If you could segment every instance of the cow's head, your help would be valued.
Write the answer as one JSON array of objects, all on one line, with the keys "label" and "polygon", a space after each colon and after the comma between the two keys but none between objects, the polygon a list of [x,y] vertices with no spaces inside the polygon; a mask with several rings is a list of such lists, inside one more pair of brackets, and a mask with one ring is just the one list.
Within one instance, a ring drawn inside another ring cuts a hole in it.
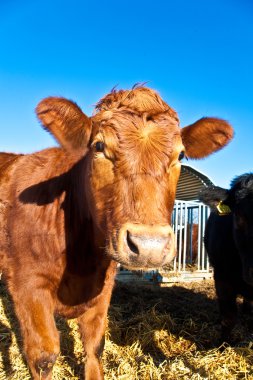
[{"label": "cow's head", "polygon": [[231,236],[234,240],[241,259],[243,275],[245,281],[252,286],[253,284],[253,174],[244,174],[234,179],[231,183],[231,189],[225,189],[218,187],[209,187],[201,191],[199,199],[212,208],[215,212],[219,214],[221,218],[225,215],[230,214],[233,219],[233,236]]},{"label": "cow's head", "polygon": [[90,213],[93,223],[103,236],[107,254],[112,258],[127,267],[134,268],[149,268],[162,266],[170,262],[175,256],[174,237],[170,222],[174,203],[177,184],[180,173],[181,161],[184,156],[196,159],[203,158],[220,149],[230,141],[234,132],[227,122],[214,118],[204,118],[185,128],[179,128],[179,120],[176,112],[165,103],[155,91],[144,87],[138,87],[128,91],[113,91],[97,103],[95,115],[89,118],[85,116],[76,104],[63,98],[46,98],[37,106],[37,113],[45,128],[53,134],[64,149],[85,154],[85,185],[87,198],[90,206]]}]

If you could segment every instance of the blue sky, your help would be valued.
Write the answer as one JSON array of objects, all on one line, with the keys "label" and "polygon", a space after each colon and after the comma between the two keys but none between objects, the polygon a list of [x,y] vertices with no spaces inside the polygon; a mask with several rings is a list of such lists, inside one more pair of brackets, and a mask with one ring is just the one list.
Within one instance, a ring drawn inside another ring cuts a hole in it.
[{"label": "blue sky", "polygon": [[227,187],[234,176],[253,170],[253,21],[253,3],[249,0],[180,0],[176,1],[146,0],[111,1],[51,0],[38,1],[34,0],[0,0],[0,151],[32,152],[55,144],[53,140],[40,126],[34,113],[35,106],[44,97],[51,95],[65,96],[77,102],[87,114],[91,115],[95,103],[116,85],[120,88],[130,88],[134,83],[148,81],[148,86],[157,90],[168,103],[178,112],[182,127],[204,116],[216,116],[228,120],[235,128],[235,137],[232,143],[223,150],[201,161],[189,161],[188,163],[208,176],[218,185]]}]

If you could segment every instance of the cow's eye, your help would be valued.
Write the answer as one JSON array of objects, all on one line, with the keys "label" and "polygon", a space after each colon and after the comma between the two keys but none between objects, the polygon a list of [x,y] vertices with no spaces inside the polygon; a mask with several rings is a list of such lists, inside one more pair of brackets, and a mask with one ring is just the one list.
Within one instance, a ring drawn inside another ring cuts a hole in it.
[{"label": "cow's eye", "polygon": [[95,150],[98,152],[103,152],[105,147],[105,144],[103,142],[99,141],[97,141],[95,145]]},{"label": "cow's eye", "polygon": [[181,161],[185,156],[185,152],[183,151],[181,151],[178,157],[178,160]]}]

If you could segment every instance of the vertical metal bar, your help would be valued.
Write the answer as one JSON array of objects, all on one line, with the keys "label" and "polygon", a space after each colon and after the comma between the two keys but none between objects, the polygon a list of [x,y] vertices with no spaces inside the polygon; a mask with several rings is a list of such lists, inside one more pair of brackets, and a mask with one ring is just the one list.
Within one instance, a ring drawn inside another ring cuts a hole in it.
[{"label": "vertical metal bar", "polygon": [[186,269],[186,255],[187,239],[187,205],[188,204],[184,203],[184,232],[183,230],[184,234],[184,238],[183,253],[183,271],[187,270]]},{"label": "vertical metal bar", "polygon": [[202,227],[202,258],[203,266],[202,270],[208,271],[207,270],[207,260],[208,262],[207,254],[205,248],[204,242],[205,228],[206,223],[208,214],[208,207],[204,205],[202,205],[203,210]]},{"label": "vertical metal bar", "polygon": [[205,269],[205,265],[204,248],[203,243],[204,227],[204,207],[206,206],[202,205],[201,206],[201,269],[202,271]]},{"label": "vertical metal bar", "polygon": [[201,255],[200,257],[201,251],[201,238],[200,240],[201,232],[201,206],[199,203],[198,210],[198,247],[197,264],[197,270],[200,270],[200,259]]},{"label": "vertical metal bar", "polygon": [[179,224],[180,228],[179,229],[179,240],[178,261],[178,269],[179,273],[181,271],[182,261],[182,228],[183,212],[182,203],[184,202],[180,202],[180,207]]},{"label": "vertical metal bar", "polygon": [[[172,228],[174,233],[174,237],[175,235],[176,237],[175,232],[176,234],[175,229],[175,222],[176,206],[176,202],[175,202],[172,214],[171,223]],[[174,257],[173,264],[173,268],[175,265],[175,259]],[[174,244],[176,250],[176,243],[174,240]]]},{"label": "vertical metal bar", "polygon": [[194,209],[192,205],[189,209],[189,241],[188,245],[189,249],[189,257],[188,259],[190,264],[192,264],[193,260],[193,209]]},{"label": "vertical metal bar", "polygon": [[[205,235],[205,229],[207,220],[210,214],[210,208],[207,206],[205,206],[205,220],[204,233]],[[204,249],[206,260],[206,267],[208,274],[210,271],[210,265],[206,249],[205,250],[205,245],[203,244],[204,245]]]},{"label": "vertical metal bar", "polygon": [[175,205],[175,216],[174,223],[175,239],[175,248],[177,253],[175,258],[174,261],[174,265],[173,267],[174,271],[177,271],[178,257],[178,247],[177,243],[178,235],[178,202],[176,202]]}]

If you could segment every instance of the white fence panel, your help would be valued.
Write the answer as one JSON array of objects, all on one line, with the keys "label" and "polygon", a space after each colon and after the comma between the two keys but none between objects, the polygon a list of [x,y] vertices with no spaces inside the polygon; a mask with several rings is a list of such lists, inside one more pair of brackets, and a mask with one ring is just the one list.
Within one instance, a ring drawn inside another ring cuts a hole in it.
[{"label": "white fence panel", "polygon": [[210,212],[209,208],[200,202],[186,201],[176,201],[172,217],[172,223],[175,236],[175,243],[177,254],[176,258],[174,260],[172,271],[178,274],[185,274],[189,272],[193,274],[195,273],[200,274],[200,272],[209,274],[211,271],[206,251],[204,245],[204,234],[206,222]]}]

